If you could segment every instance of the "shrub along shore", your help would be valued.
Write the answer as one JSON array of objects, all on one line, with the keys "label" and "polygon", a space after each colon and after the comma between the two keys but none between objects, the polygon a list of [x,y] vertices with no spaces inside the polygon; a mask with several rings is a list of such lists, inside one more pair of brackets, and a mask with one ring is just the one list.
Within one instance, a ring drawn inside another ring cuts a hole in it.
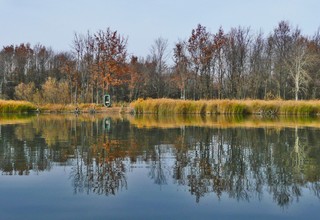
[{"label": "shrub along shore", "polygon": [[221,100],[200,100],[196,101],[190,100],[160,99],[139,99],[131,103],[131,106],[134,110],[135,114],[156,114],[160,115],[183,114],[200,114],[204,115],[209,114],[219,114],[248,115],[253,114],[277,116],[278,115],[297,115],[305,116],[320,115],[320,100],[300,101],[270,100],[227,100],[229,99]]}]

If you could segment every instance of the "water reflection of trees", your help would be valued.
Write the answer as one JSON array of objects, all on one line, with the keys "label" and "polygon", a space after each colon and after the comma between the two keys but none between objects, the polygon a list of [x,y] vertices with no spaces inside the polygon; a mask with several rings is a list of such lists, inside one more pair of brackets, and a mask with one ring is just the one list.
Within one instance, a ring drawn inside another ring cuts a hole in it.
[{"label": "water reflection of trees", "polygon": [[[263,188],[267,187],[268,191],[273,195],[275,201],[281,206],[286,206],[295,199],[299,199],[303,187],[309,188],[319,194],[318,188],[320,173],[315,167],[319,168],[319,158],[315,158],[314,150],[319,153],[319,147],[316,145],[311,146],[303,133],[305,130],[299,133],[298,129],[273,130],[257,129],[241,129],[213,129],[206,134],[211,133],[208,137],[186,142],[186,146],[182,147],[178,142],[177,161],[174,170],[175,171],[174,178],[181,184],[188,185],[191,193],[195,195],[197,202],[205,194],[213,192],[220,198],[223,193],[227,193],[229,197],[239,200],[249,200],[254,197],[261,198],[263,193]],[[185,139],[189,139],[192,134],[196,137],[198,133],[203,132],[203,129],[194,128],[190,134],[185,134]],[[310,173],[308,169],[313,169],[314,172]],[[307,183],[311,180],[312,187]],[[304,135],[304,140],[298,138]],[[316,137],[316,132],[311,136]]]},{"label": "water reflection of trees", "polygon": [[89,193],[93,192],[98,194],[111,195],[115,195],[118,190],[125,188],[127,188],[127,182],[125,174],[126,172],[126,166],[124,162],[124,158],[119,157],[112,160],[108,160],[106,154],[105,157],[100,157],[92,159],[88,153],[80,152],[76,152],[76,157],[72,171],[70,175],[74,189],[74,193],[81,193],[85,192],[89,194]]},{"label": "water reflection of trees", "polygon": [[17,129],[21,131],[21,135],[33,135],[26,131],[26,125],[11,125],[1,129],[0,142],[0,169],[2,170],[2,174],[7,175],[28,175],[31,170],[35,172],[40,172],[44,170],[50,170],[53,155],[43,144],[44,140],[40,138],[35,141],[33,138],[20,139],[16,138],[16,134],[15,132]]},{"label": "water reflection of trees", "polygon": [[166,159],[172,155],[171,148],[172,150],[172,146],[162,145],[155,145],[153,150],[150,150],[148,163],[150,164],[150,168],[149,177],[154,180],[154,183],[160,185],[166,185],[168,181],[167,178],[170,173],[170,168],[167,163]]},{"label": "water reflection of trees", "polygon": [[162,185],[167,184],[172,181],[177,184],[188,188],[197,201],[207,194],[214,194],[219,198],[226,195],[237,200],[244,200],[249,201],[255,198],[261,199],[263,194],[267,192],[273,196],[275,202],[282,207],[288,206],[292,201],[297,200],[302,196],[302,190],[307,188],[320,198],[320,153],[318,129],[306,128],[302,129],[296,128],[279,129],[273,128],[230,128],[226,129],[205,127],[185,127],[165,129],[149,129],[133,127],[128,121],[119,119],[110,121],[109,127],[105,127],[105,121],[94,117],[85,119],[75,118],[69,119],[65,118],[51,119],[38,117],[33,119],[30,123],[15,125],[1,125],[0,134],[0,168],[3,174],[11,175],[15,174],[28,175],[30,171],[39,172],[51,169],[53,165],[65,165],[72,166],[70,178],[75,193],[95,193],[105,195],[114,195],[120,190],[127,188],[127,173],[135,163],[148,164],[149,176],[155,184]]}]

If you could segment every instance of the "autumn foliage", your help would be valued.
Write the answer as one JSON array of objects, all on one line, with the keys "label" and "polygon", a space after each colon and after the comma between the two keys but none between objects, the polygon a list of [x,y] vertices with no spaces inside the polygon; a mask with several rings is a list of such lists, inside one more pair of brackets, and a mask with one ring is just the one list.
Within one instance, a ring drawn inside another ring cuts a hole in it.
[{"label": "autumn foliage", "polygon": [[128,102],[143,98],[167,98],[188,100],[229,99],[285,99],[320,99],[320,31],[316,32],[314,36],[305,36],[298,27],[294,28],[286,21],[280,21],[271,34],[265,35],[261,32],[254,34],[249,28],[241,27],[231,28],[228,32],[221,27],[215,32],[210,32],[207,27],[200,24],[190,31],[190,36],[175,43],[171,54],[168,41],[161,37],[157,38],[150,47],[150,53],[143,58],[127,52],[128,38],[109,28],[92,33],[81,34],[75,33],[71,51],[55,53],[51,48],[38,44],[32,46],[28,43],[4,46],[0,52],[0,98],[26,100],[36,103],[68,104],[91,103],[101,104],[103,95],[107,93],[111,95],[113,102]]}]

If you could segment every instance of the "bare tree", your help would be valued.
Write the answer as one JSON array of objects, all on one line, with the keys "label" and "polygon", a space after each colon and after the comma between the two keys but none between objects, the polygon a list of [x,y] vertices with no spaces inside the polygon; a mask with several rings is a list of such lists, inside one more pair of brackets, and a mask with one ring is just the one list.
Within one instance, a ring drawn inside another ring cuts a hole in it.
[{"label": "bare tree", "polygon": [[0,54],[0,98],[2,98],[2,99],[7,97],[7,85],[14,71],[15,66],[14,65],[14,47],[12,44],[11,46],[7,46],[3,48]]},{"label": "bare tree", "polygon": [[288,21],[282,21],[278,23],[278,27],[274,29],[273,39],[274,51],[275,60],[274,67],[275,74],[277,82],[278,93],[277,96],[286,99],[286,94],[288,85],[287,80],[288,76],[285,64],[288,56],[288,51],[290,50],[290,46],[291,36],[290,37],[291,28]]},{"label": "bare tree", "polygon": [[238,27],[237,29],[233,28],[231,30],[228,34],[225,53],[226,53],[227,76],[228,80],[229,90],[229,97],[234,98],[245,98],[244,89],[243,90],[244,84],[245,75],[248,71],[249,47],[250,41],[251,43],[251,38],[249,34],[251,29]]},{"label": "bare tree", "polygon": [[153,86],[156,91],[158,99],[162,94],[163,92],[163,87],[162,83],[163,83],[162,77],[163,79],[163,74],[166,72],[168,67],[167,62],[169,56],[168,47],[168,40],[161,37],[160,37],[155,40],[153,45],[152,45],[150,50],[151,54],[151,58],[152,62],[156,65],[155,68],[153,82]]},{"label": "bare tree", "polygon": [[36,44],[33,48],[33,50],[32,71],[30,71],[29,76],[27,82],[34,82],[36,87],[40,89],[41,86],[45,81],[49,74],[50,68],[52,68],[50,65],[54,54],[52,49],[40,44]]},{"label": "bare tree", "polygon": [[218,33],[214,35],[214,39],[215,55],[214,60],[215,58],[215,70],[217,77],[218,89],[217,87],[218,93],[218,98],[220,99],[224,97],[225,93],[224,83],[225,73],[225,59],[224,52],[227,39],[227,38],[222,28],[223,27],[220,27]]},{"label": "bare tree", "polygon": [[[73,46],[74,54],[76,62],[76,71],[82,75],[83,70],[82,67],[82,62],[84,55],[85,45],[84,40],[84,36],[80,34],[76,33],[75,32],[74,37]],[[74,98],[76,104],[78,101],[78,83],[76,83],[74,89]],[[76,76],[79,76],[79,74],[76,74]],[[75,80],[78,81],[78,79]],[[81,88],[80,89],[81,91]]]},{"label": "bare tree", "polygon": [[189,72],[189,61],[186,53],[185,42],[180,42],[175,45],[174,52],[174,59],[175,67],[174,65],[175,73],[176,75],[175,80],[180,90],[180,98],[182,99],[186,99],[186,94]]},{"label": "bare tree", "polygon": [[256,98],[263,99],[266,95],[266,89],[268,81],[268,52],[267,48],[268,48],[262,33],[260,32],[254,39],[251,45],[250,56],[250,60],[249,83],[247,84],[248,88],[247,89],[249,93],[250,93],[252,98]]},{"label": "bare tree", "polygon": [[295,100],[299,100],[299,93],[302,91],[306,91],[308,83],[310,79],[309,73],[308,73],[307,69],[308,65],[312,62],[312,56],[308,54],[307,48],[308,42],[308,40],[302,36],[301,35],[301,31],[297,28],[293,34],[292,39],[292,43],[288,58],[286,61],[286,64],[289,71],[289,77],[293,80],[294,86],[293,88]]}]

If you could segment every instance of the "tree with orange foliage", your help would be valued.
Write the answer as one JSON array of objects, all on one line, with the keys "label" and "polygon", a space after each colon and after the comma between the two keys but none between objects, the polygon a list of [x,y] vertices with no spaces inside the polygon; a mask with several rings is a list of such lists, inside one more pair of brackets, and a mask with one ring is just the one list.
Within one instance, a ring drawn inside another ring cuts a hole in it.
[{"label": "tree with orange foliage", "polygon": [[105,31],[101,30],[94,34],[95,42],[95,49],[97,54],[96,59],[96,69],[95,74],[97,75],[97,79],[99,79],[98,85],[103,92],[112,93],[112,87],[120,86],[129,81],[128,67],[126,63],[127,55],[127,39],[122,36],[115,31],[113,31],[109,28]]},{"label": "tree with orange foliage", "polygon": [[[199,98],[212,98],[213,94],[212,95],[213,88],[212,90],[213,80],[213,68],[214,48],[213,37],[211,33],[207,31],[205,27],[199,24],[196,29],[193,29],[190,38],[188,39],[187,48],[190,55],[190,59],[192,66],[194,74],[194,80],[198,85],[194,84],[194,99]],[[201,92],[196,96],[195,92],[197,90]]]},{"label": "tree with orange foliage", "polygon": [[309,83],[307,94],[311,95],[308,97],[307,95],[307,98],[314,99],[319,96],[318,95],[320,91],[320,27],[308,43],[308,54],[314,57],[314,61],[311,66],[310,64],[308,68],[308,69],[310,76],[312,79]]}]

